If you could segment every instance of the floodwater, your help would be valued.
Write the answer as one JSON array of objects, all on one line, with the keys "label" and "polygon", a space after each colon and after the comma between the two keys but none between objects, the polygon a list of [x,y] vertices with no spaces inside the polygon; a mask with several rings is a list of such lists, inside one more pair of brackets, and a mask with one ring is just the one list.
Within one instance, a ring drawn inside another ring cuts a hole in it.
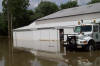
[{"label": "floodwater", "polygon": [[7,39],[0,39],[0,66],[100,66],[100,50],[94,51],[96,52],[90,52],[92,53],[84,51],[71,52],[67,52],[66,55],[63,56],[64,60],[58,60],[60,59],[54,60],[53,59],[51,60],[50,58],[46,58],[38,57],[31,53],[27,51],[21,50],[20,50],[13,48],[13,51],[11,55],[10,53],[12,52],[9,52],[9,48],[8,41]]}]

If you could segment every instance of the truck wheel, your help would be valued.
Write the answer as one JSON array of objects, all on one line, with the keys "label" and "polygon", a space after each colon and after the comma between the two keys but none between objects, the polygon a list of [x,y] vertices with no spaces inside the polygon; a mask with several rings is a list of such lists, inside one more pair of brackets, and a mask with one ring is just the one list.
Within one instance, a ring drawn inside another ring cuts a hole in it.
[{"label": "truck wheel", "polygon": [[86,49],[87,51],[91,51],[90,52],[95,50],[95,43],[96,42],[93,41],[89,42],[89,44]]},{"label": "truck wheel", "polygon": [[94,49],[93,45],[90,45],[86,47],[86,50],[92,52],[90,51],[94,51]]},{"label": "truck wheel", "polygon": [[89,45],[88,47],[88,51],[94,51],[94,46],[93,45]]}]

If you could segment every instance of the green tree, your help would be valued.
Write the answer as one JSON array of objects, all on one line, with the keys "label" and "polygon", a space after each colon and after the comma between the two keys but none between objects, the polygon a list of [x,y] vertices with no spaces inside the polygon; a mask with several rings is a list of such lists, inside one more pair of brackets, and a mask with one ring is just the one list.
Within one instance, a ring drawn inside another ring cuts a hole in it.
[{"label": "green tree", "polygon": [[7,35],[7,22],[4,22],[4,18],[5,19],[2,13],[0,13],[0,35]]},{"label": "green tree", "polygon": [[27,10],[27,13],[26,13],[28,17],[28,22],[30,23],[34,21],[35,19],[34,18],[35,14],[33,10]]},{"label": "green tree", "polygon": [[50,14],[55,12],[59,10],[58,6],[54,3],[52,2],[46,1],[42,1],[44,2],[41,2],[35,10],[35,18],[39,18]]},{"label": "green tree", "polygon": [[77,7],[78,6],[76,1],[70,1],[72,2],[68,2],[60,5],[61,10],[62,9],[66,9],[68,8]]},{"label": "green tree", "polygon": [[7,4],[7,0],[3,0],[2,4],[3,6],[3,13],[6,18],[7,18],[7,10],[8,6],[9,6],[9,12],[12,16],[13,20],[12,18],[13,22],[14,29],[15,28],[24,26],[28,24],[28,17],[26,13],[27,13],[27,9],[29,5],[29,0],[9,0],[8,4],[9,3],[9,5],[8,5]]},{"label": "green tree", "polygon": [[100,2],[100,0],[93,0],[90,2],[88,3],[91,4],[95,3]]}]

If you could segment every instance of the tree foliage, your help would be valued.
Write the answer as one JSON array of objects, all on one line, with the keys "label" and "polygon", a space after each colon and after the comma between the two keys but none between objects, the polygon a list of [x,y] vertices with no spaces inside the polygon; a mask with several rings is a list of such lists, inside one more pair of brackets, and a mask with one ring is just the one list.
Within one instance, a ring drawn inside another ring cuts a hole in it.
[{"label": "tree foliage", "polygon": [[72,1],[70,2],[66,2],[68,3],[61,4],[60,8],[63,9],[69,8],[76,7],[78,6],[76,1]]},{"label": "tree foliage", "polygon": [[91,4],[95,3],[100,2],[100,0],[93,0],[90,2],[88,3]]},{"label": "tree foliage", "polygon": [[27,14],[27,8],[29,5],[29,0],[9,0],[8,3],[10,4],[7,4],[7,0],[3,0],[2,4],[3,6],[3,13],[6,18],[7,18],[7,9],[9,9],[9,13],[12,15],[14,28],[15,28],[27,25],[28,23],[26,22],[29,22],[29,16],[27,16],[26,12]]},{"label": "tree foliage", "polygon": [[58,6],[54,3],[52,2],[46,1],[42,1],[44,2],[41,2],[35,10],[35,14],[36,18],[39,18],[50,14],[55,12],[59,10]]},{"label": "tree foliage", "polygon": [[7,22],[4,22],[5,19],[2,13],[0,13],[0,35],[7,35]]}]

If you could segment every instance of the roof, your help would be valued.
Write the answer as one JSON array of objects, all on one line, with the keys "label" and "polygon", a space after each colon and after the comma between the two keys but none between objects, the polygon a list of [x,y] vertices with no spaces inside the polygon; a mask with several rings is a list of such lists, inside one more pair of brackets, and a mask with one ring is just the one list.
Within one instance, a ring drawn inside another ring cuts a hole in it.
[{"label": "roof", "polygon": [[[70,20],[70,23],[69,22],[65,23],[65,21],[61,21],[61,23],[60,22],[54,23],[53,22],[49,24],[46,23],[46,24],[40,24],[40,25],[37,25],[36,22],[38,22],[38,20],[40,21],[42,21],[42,20],[47,20],[47,19],[55,19],[55,18],[59,18],[59,17],[68,17],[68,16],[72,16],[75,15],[76,16],[76,15],[80,15],[80,14],[89,14],[89,13],[100,13],[100,3],[95,3],[95,4],[85,5],[86,6],[74,7],[75,8],[63,9],[64,10],[58,11],[58,12],[49,15],[42,18],[41,18],[35,21],[36,21],[29,25],[28,26],[25,26],[20,28],[14,29],[15,30],[33,29],[33,28],[36,29],[36,28],[44,28],[44,27],[54,27],[54,26],[57,27],[57,26],[66,26],[66,25],[69,25],[71,23],[72,24]],[[75,19],[74,21],[73,24],[76,24],[76,23],[74,23],[74,22],[76,22]],[[100,22],[100,18],[98,18]],[[87,19],[90,20],[90,19]],[[87,17],[86,17],[87,18]],[[97,20],[97,19],[96,20]],[[72,20],[73,21],[73,20]]]},{"label": "roof", "polygon": [[96,3],[94,4],[86,5],[78,7],[71,8],[67,9],[64,9],[55,13],[49,15],[41,18],[36,21],[39,21],[44,20],[57,18],[62,17],[71,16],[83,14],[94,13],[98,13],[99,12],[100,14],[100,3]]}]

